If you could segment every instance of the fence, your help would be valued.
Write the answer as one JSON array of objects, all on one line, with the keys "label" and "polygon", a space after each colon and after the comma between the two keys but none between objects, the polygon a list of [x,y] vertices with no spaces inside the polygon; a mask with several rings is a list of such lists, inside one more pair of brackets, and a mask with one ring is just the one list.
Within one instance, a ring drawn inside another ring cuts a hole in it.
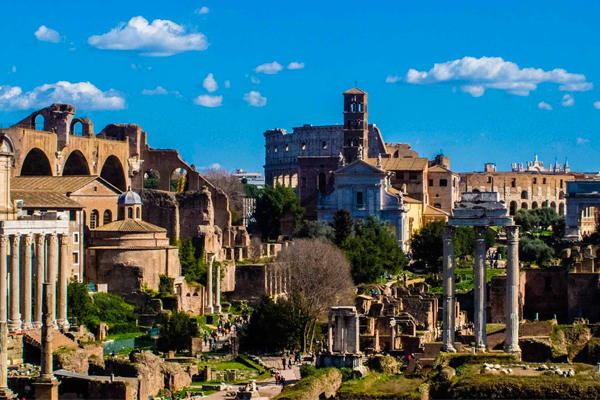
[{"label": "fence", "polygon": [[145,350],[149,350],[153,351],[156,350],[157,340],[149,336],[144,336],[140,337],[127,339],[109,340],[103,342],[103,355],[107,355],[116,354],[123,352],[128,352],[134,349]]}]

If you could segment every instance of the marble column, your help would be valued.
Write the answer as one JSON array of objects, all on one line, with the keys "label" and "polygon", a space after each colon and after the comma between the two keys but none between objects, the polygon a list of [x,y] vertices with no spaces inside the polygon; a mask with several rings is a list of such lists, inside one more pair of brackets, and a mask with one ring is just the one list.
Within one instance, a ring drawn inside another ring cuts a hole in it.
[{"label": "marble column", "polygon": [[0,399],[14,399],[16,396],[8,387],[7,379],[8,375],[8,361],[7,357],[8,349],[7,307],[8,285],[7,277],[8,273],[7,262],[8,250],[7,252],[8,239],[8,235],[0,235]]},{"label": "marble column", "polygon": [[[55,307],[55,297],[56,289],[55,284],[57,280],[58,260],[58,240],[56,234],[49,234],[47,237],[48,246],[47,259],[45,283],[52,284],[46,288],[44,285],[44,291],[50,290],[52,298],[51,307],[46,311],[44,308],[43,313],[50,313],[54,325],[56,325],[55,316],[56,316]],[[43,298],[43,305],[45,301]]]},{"label": "marble column", "polygon": [[[54,377],[53,372],[52,339],[54,327],[54,309],[55,305],[54,296],[54,291],[55,281],[47,281],[43,283],[43,324],[41,332],[41,369],[39,378],[34,382],[36,398],[47,400],[58,400],[58,380]],[[52,234],[49,238],[54,237],[54,242],[56,242],[56,236]],[[50,248],[52,249],[52,242]]]},{"label": "marble column", "polygon": [[332,320],[333,318],[330,314],[328,321],[328,326],[327,345],[327,349],[330,354],[333,352],[333,322]]},{"label": "marble column", "polygon": [[443,345],[441,351],[446,352],[457,352],[454,346],[455,326],[455,298],[454,275],[454,227],[450,226],[446,226],[443,231],[443,320]]},{"label": "marble column", "polygon": [[216,287],[215,300],[215,304],[214,308],[216,313],[221,313],[222,310],[220,301],[221,291],[221,268],[219,264],[216,269]]},{"label": "marble column", "polygon": [[27,330],[32,329],[33,325],[32,324],[32,252],[33,234],[22,235],[21,244],[21,286],[20,290],[21,300],[22,329]]},{"label": "marble column", "polygon": [[475,286],[474,293],[474,313],[475,319],[474,323],[475,327],[475,343],[477,351],[485,351],[487,346],[486,331],[486,246],[485,241],[487,226],[475,226],[475,251],[474,282]]},{"label": "marble column", "polygon": [[519,281],[520,277],[518,251],[519,233],[519,226],[506,226],[505,229],[507,237],[507,261],[506,268],[507,272],[506,285],[506,331],[504,349],[505,352],[520,352],[519,341],[519,304],[518,300],[519,294]]},{"label": "marble column", "polygon": [[35,328],[42,328],[42,313],[43,291],[43,284],[45,276],[44,274],[45,260],[45,234],[38,234],[35,238],[35,268],[33,277],[34,283],[34,299],[33,322]]},{"label": "marble column", "polygon": [[10,275],[9,303],[8,328],[10,332],[20,332],[21,328],[20,301],[20,259],[20,235],[10,235],[11,257],[10,267],[9,271]]},{"label": "marble column", "polygon": [[69,326],[67,315],[67,291],[69,275],[69,244],[70,234],[59,234],[60,250],[60,254],[58,272],[58,277],[56,297],[57,307],[57,321],[58,327],[62,330],[68,330]]},{"label": "marble column", "polygon": [[214,313],[213,300],[213,278],[212,273],[214,256],[211,256],[210,258],[207,275],[207,313],[211,314]]}]

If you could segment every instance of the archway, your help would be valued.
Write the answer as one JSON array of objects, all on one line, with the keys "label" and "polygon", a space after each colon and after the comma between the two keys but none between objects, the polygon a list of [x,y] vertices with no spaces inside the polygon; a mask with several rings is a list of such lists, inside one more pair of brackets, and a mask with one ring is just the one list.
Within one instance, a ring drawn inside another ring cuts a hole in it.
[{"label": "archway", "polygon": [[515,201],[511,201],[509,211],[511,216],[514,216],[516,214],[517,208],[517,203]]},{"label": "archway", "polygon": [[551,202],[550,207],[554,212],[557,212],[557,206],[555,202],[553,202],[555,201]]},{"label": "archway", "polygon": [[521,208],[527,210],[528,208],[528,204],[524,202],[521,204]]},{"label": "archway", "polygon": [[143,180],[143,188],[146,189],[160,189],[160,174],[157,170],[153,169],[149,169],[144,173]]},{"label": "archway", "polygon": [[72,121],[71,125],[70,134],[76,136],[83,136],[83,123],[79,120],[77,119]]},{"label": "archway", "polygon": [[98,227],[99,225],[99,213],[97,210],[93,210],[90,214],[90,218],[89,225],[90,229],[94,229]]},{"label": "archway", "polygon": [[62,174],[63,176],[74,175],[90,175],[90,173],[87,161],[85,157],[79,150],[74,150],[76,151],[71,152],[65,163]]},{"label": "archway", "polygon": [[565,205],[564,203],[560,203],[559,208],[559,212],[558,212],[560,216],[564,216],[565,214]]},{"label": "archway", "polygon": [[112,212],[109,210],[105,210],[103,214],[103,225],[104,225],[108,224],[112,222]]},{"label": "archway", "polygon": [[532,205],[532,209],[536,209],[538,208],[538,204],[537,202],[533,202]]},{"label": "archway", "polygon": [[44,152],[37,148],[33,148],[35,149],[30,150],[23,162],[20,175],[23,176],[52,176],[52,170],[50,162],[48,158]]},{"label": "archway", "polygon": [[44,117],[41,113],[31,117],[32,125],[32,129],[37,130],[44,131],[45,119]]},{"label": "archway", "polygon": [[100,175],[101,177],[119,189],[123,191],[127,190],[126,185],[125,173],[120,161],[116,156],[110,155],[106,160],[102,168]]},{"label": "archway", "polygon": [[171,174],[170,179],[170,191],[175,192],[183,192],[188,190],[188,183],[187,170],[183,168],[179,167],[174,170]]},{"label": "archway", "polygon": [[521,194],[521,199],[528,199],[528,192],[526,191],[522,191]]}]

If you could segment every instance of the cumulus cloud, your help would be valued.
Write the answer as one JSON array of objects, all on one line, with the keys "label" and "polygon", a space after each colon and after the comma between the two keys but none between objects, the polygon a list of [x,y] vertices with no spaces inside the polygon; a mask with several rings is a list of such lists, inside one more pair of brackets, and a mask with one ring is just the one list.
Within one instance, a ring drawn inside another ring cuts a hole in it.
[{"label": "cumulus cloud", "polygon": [[566,91],[585,91],[593,88],[593,84],[586,81],[586,77],[582,74],[570,73],[563,69],[555,69],[548,71],[538,68],[521,68],[513,62],[505,61],[499,57],[464,57],[464,58],[437,64],[428,71],[419,71],[411,68],[404,77],[405,81],[411,84],[430,85],[449,84],[459,86],[460,90],[476,97],[482,96],[487,89],[493,89],[502,90],[514,95],[528,96],[530,92],[536,90],[539,83],[551,83],[560,84],[559,90]]},{"label": "cumulus cloud", "polygon": [[290,70],[302,69],[305,67],[305,63],[293,62],[292,62],[288,64],[287,68]]},{"label": "cumulus cloud", "polygon": [[400,81],[401,81],[402,78],[400,76],[396,75],[388,75],[385,81],[387,83],[396,83]]},{"label": "cumulus cloud", "polygon": [[282,70],[283,70],[283,66],[277,62],[275,61],[272,63],[267,63],[260,65],[253,70],[257,73],[273,74],[276,74]]},{"label": "cumulus cloud", "polygon": [[562,99],[561,101],[561,105],[564,107],[570,107],[574,105],[574,98],[573,96],[569,94],[565,94]]},{"label": "cumulus cloud", "polygon": [[585,138],[579,137],[576,139],[577,145],[583,145],[588,143],[589,141],[590,140]]},{"label": "cumulus cloud", "polygon": [[596,101],[598,102],[594,102],[593,105],[596,109],[600,109],[600,101]]},{"label": "cumulus cloud", "polygon": [[222,105],[223,96],[201,95],[194,99],[194,103],[202,106],[211,108],[216,107],[218,107]]},{"label": "cumulus cloud", "polygon": [[115,28],[104,34],[91,36],[88,40],[89,44],[99,49],[116,50],[138,50],[142,56],[169,56],[188,51],[199,51],[206,50],[209,45],[205,35],[197,32],[190,32],[183,26],[168,20],[154,19],[151,24],[143,16],[132,17],[128,23],[121,23]]},{"label": "cumulus cloud", "polygon": [[217,90],[218,89],[218,85],[215,79],[214,78],[212,73],[209,73],[205,79],[203,81],[203,86],[207,91],[211,93]]},{"label": "cumulus cloud", "polygon": [[64,37],[60,36],[60,34],[55,30],[42,25],[38,29],[34,34],[39,41],[51,42],[52,43],[58,43],[64,40]]},{"label": "cumulus cloud", "polygon": [[53,84],[46,84],[39,86],[28,92],[23,92],[22,87],[5,85],[0,87],[0,110],[19,110],[43,108],[53,103],[66,103],[71,104],[78,108],[88,110],[113,110],[124,109],[126,105],[125,99],[120,93],[113,89],[102,91],[89,82],[72,83],[65,81],[60,81]]},{"label": "cumulus cloud", "polygon": [[172,94],[176,96],[177,97],[181,97],[181,94],[177,91],[169,91],[164,88],[160,86],[157,86],[156,89],[144,89],[142,92],[143,95],[153,96],[156,95],[165,95]]},{"label": "cumulus cloud", "polygon": [[551,105],[543,101],[539,103],[538,106],[539,109],[547,110],[551,110],[553,109]]},{"label": "cumulus cloud", "polygon": [[249,91],[251,92],[245,94],[244,96],[244,100],[251,106],[256,107],[261,107],[265,106],[267,102],[267,98],[262,96],[260,92],[254,91]]},{"label": "cumulus cloud", "polygon": [[224,83],[225,88],[228,89],[230,88],[231,84],[229,80],[226,80]]},{"label": "cumulus cloud", "polygon": [[195,13],[196,14],[202,15],[210,13],[209,12],[209,8],[205,6],[204,6],[199,9],[196,10]]}]

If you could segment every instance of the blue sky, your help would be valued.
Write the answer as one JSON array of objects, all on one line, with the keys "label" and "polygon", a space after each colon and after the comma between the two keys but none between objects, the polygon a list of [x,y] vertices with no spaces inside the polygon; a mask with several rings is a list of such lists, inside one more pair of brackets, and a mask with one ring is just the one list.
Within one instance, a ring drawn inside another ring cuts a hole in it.
[{"label": "blue sky", "polygon": [[481,170],[484,162],[496,162],[500,170],[510,169],[510,162],[525,162],[536,154],[547,163],[568,158],[573,171],[599,171],[597,132],[600,122],[600,84],[598,25],[600,2],[588,1],[420,2],[374,1],[260,1],[195,1],[112,1],[60,4],[46,1],[14,2],[2,1],[0,77],[0,123],[14,123],[53,101],[70,102],[78,107],[78,115],[93,118],[96,134],[108,123],[137,123],[146,130],[151,147],[179,149],[184,159],[202,168],[217,163],[228,169],[263,170],[265,129],[342,123],[342,92],[357,84],[370,94],[369,122],[379,125],[387,142],[407,142],[423,156],[432,157],[441,150],[452,159],[453,171]]}]

